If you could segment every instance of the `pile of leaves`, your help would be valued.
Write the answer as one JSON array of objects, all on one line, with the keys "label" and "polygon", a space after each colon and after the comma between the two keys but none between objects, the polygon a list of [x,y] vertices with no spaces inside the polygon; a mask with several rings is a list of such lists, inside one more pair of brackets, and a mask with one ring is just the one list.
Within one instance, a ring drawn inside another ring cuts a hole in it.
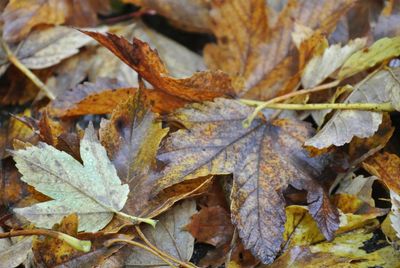
[{"label": "pile of leaves", "polygon": [[0,125],[0,267],[114,267],[147,266],[198,267],[398,267],[400,260],[400,116],[400,0],[181,0],[62,1],[44,0],[10,0],[1,2]]}]

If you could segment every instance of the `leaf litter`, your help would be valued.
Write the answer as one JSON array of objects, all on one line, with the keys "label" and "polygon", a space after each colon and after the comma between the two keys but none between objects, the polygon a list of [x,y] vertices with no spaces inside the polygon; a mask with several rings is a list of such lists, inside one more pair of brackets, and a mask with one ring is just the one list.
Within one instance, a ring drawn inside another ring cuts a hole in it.
[{"label": "leaf litter", "polygon": [[[263,1],[186,0],[181,2],[136,0],[108,1],[89,0],[77,2],[44,0],[10,1],[0,5],[3,21],[0,54],[0,115],[1,181],[0,238],[0,267],[34,266],[113,267],[135,266],[230,267],[396,267],[400,259],[400,194],[398,182],[398,113],[400,105],[399,48],[399,1],[313,0]],[[79,242],[91,243],[91,250],[82,251]]]}]

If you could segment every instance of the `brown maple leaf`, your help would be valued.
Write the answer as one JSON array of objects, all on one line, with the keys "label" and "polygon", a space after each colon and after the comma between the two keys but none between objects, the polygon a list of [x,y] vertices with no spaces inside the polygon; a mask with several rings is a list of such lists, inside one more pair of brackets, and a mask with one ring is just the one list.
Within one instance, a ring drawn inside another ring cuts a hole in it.
[{"label": "brown maple leaf", "polygon": [[160,195],[155,198],[151,199],[151,191],[158,177],[152,171],[155,166],[156,154],[160,143],[163,138],[168,132],[168,128],[162,128],[162,124],[157,115],[150,110],[139,94],[135,94],[117,106],[111,115],[111,120],[102,120],[99,132],[101,141],[107,150],[109,156],[116,168],[119,176],[122,180],[130,186],[130,191],[124,210],[132,215],[139,215],[149,217],[153,217],[168,209],[176,202],[180,200],[203,192],[211,184],[211,177],[200,178],[187,183],[174,186],[164,190]]},{"label": "brown maple leaf", "polygon": [[333,233],[338,227],[338,213],[331,205],[322,188],[316,180],[322,173],[328,161],[328,155],[323,155],[312,159],[302,147],[303,142],[313,133],[313,129],[306,123],[284,119],[276,120],[267,123],[260,119],[255,120],[249,128],[242,128],[242,121],[252,112],[252,108],[243,105],[236,101],[224,99],[218,99],[214,102],[208,102],[201,104],[194,104],[178,111],[169,119],[177,121],[186,128],[173,133],[166,141],[157,158],[167,164],[155,186],[155,192],[180,182],[211,174],[228,174],[233,173],[234,181],[231,197],[232,220],[237,226],[245,247],[251,249],[252,253],[265,263],[271,263],[280,250],[285,220],[285,200],[282,192],[290,185],[298,189],[308,191],[307,199],[310,211],[324,235],[329,239],[333,238]]},{"label": "brown maple leaf", "polygon": [[250,0],[246,1],[238,0],[227,1],[213,0],[211,14],[213,21],[212,29],[218,40],[217,44],[210,44],[205,49],[205,60],[212,69],[219,69],[225,71],[233,76],[239,76],[244,82],[244,87],[237,89],[237,95],[246,97],[265,100],[292,90],[299,81],[299,57],[292,40],[291,36],[296,23],[307,26],[325,33],[330,33],[335,27],[337,22],[346,12],[356,0],[342,0],[338,1],[320,0],[290,0],[280,13],[276,23],[272,24],[271,10],[266,7],[264,0]]},{"label": "brown maple leaf", "polygon": [[169,76],[168,71],[155,50],[151,49],[147,43],[143,42],[138,39],[134,38],[132,44],[123,38],[113,34],[109,33],[105,35],[100,33],[85,31],[82,32],[92,37],[105,47],[107,48],[128,65],[153,86],[158,91],[162,91],[166,94],[170,95],[170,99],[177,99],[184,104],[189,102],[198,101],[211,100],[214,98],[222,96],[229,96],[233,94],[233,90],[229,76],[220,71],[209,71],[199,72],[188,78],[182,78],[180,79]]}]

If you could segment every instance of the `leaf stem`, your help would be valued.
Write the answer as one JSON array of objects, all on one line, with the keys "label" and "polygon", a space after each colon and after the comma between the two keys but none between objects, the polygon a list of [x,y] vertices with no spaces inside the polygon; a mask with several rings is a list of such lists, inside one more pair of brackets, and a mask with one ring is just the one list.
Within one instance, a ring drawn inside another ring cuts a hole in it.
[{"label": "leaf stem", "polygon": [[116,214],[124,218],[126,218],[130,220],[134,223],[136,224],[137,223],[143,222],[148,224],[155,228],[156,224],[159,221],[148,218],[143,218],[132,216],[128,214],[119,211],[115,211]]},{"label": "leaf stem", "polygon": [[25,230],[20,230],[12,231],[4,233],[0,233],[0,238],[6,238],[18,236],[44,235],[47,236],[62,240],[77,250],[85,252],[89,252],[91,247],[91,241],[85,240],[80,240],[76,238],[66,234],[52,230],[40,229],[29,229]]},{"label": "leaf stem", "polygon": [[239,100],[244,104],[257,107],[254,111],[248,118],[243,121],[243,125],[245,128],[249,127],[251,123],[261,110],[266,109],[272,109],[295,110],[322,110],[326,109],[347,110],[362,110],[380,112],[390,112],[395,111],[394,107],[390,102],[380,103],[327,103],[305,104],[296,104],[276,103],[272,103],[259,101],[247,100]]},{"label": "leaf stem", "polygon": [[166,258],[167,258],[183,267],[188,268],[192,268],[197,267],[187,263],[175,258],[172,256],[164,252],[159,249],[148,240],[141,230],[139,226],[135,226],[137,232],[140,238],[151,248],[159,254]]},{"label": "leaf stem", "polygon": [[9,47],[5,41],[1,38],[0,37],[0,42],[3,49],[7,56],[8,60],[32,81],[38,88],[44,92],[49,99],[54,100],[55,96],[45,84],[31,71],[22,63],[20,61],[14,54]]},{"label": "leaf stem", "polygon": [[151,248],[138,242],[132,240],[124,239],[111,239],[107,241],[106,241],[105,245],[108,247],[115,243],[126,243],[130,245],[136,246],[145,250],[156,256],[162,260],[166,263],[171,267],[177,267],[167,259],[162,256]]}]

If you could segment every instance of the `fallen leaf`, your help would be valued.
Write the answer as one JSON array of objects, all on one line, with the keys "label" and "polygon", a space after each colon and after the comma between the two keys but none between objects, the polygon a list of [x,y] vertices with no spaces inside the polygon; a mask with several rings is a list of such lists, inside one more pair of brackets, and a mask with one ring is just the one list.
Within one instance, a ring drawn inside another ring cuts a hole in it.
[{"label": "fallen leaf", "polygon": [[[142,230],[147,239],[160,250],[180,260],[185,262],[189,261],[193,253],[194,239],[189,232],[185,231],[184,228],[189,222],[191,217],[196,211],[196,205],[194,200],[186,200],[181,203],[176,205],[170,210],[158,218],[159,221],[154,229],[153,227],[147,226]],[[145,250],[136,247],[132,249],[132,253],[126,261],[125,265],[140,266],[160,266],[165,264],[163,261]]]},{"label": "fallen leaf", "polygon": [[[186,48],[182,45],[158,33],[139,21],[127,25],[123,24],[114,25],[110,30],[112,33],[130,40],[134,37],[148,43],[151,48],[157,51],[161,59],[165,64],[171,75],[178,78],[191,76],[196,71],[204,70],[205,66],[202,57]],[[137,73],[117,57],[105,47],[99,47],[96,52],[92,57],[92,65],[89,72],[89,81],[94,81],[98,77],[102,77],[115,78],[122,82],[124,82],[131,87],[138,87]]]},{"label": "fallen leaf", "polygon": [[354,137],[349,144],[349,148],[348,152],[351,162],[356,161],[360,158],[374,150],[378,149],[376,148],[381,148],[386,145],[389,141],[393,134],[395,129],[392,125],[389,113],[384,113],[383,116],[382,122],[379,127],[376,133],[372,136],[368,138],[362,138]]},{"label": "fallen leaf", "polygon": [[253,110],[234,100],[218,99],[214,102],[208,102],[201,104],[194,104],[175,113],[169,120],[177,121],[186,128],[173,133],[166,141],[157,158],[167,164],[155,186],[154,193],[179,182],[211,174],[234,174],[234,183],[231,196],[232,200],[231,208],[233,215],[233,220],[237,226],[246,248],[250,248],[253,254],[265,262],[272,262],[279,250],[282,242],[283,225],[285,221],[284,209],[285,203],[282,193],[290,184],[298,189],[304,189],[308,191],[308,200],[311,212],[326,237],[331,238],[333,231],[338,227],[338,216],[336,211],[330,204],[321,187],[315,180],[324,168],[327,162],[326,155],[311,159],[305,150],[301,148],[301,143],[314,131],[307,125],[297,121],[283,120],[276,120],[266,124],[260,119],[255,120],[251,126],[246,129],[242,127],[242,122]]},{"label": "fallen leaf", "polygon": [[162,35],[148,27],[143,23],[137,22],[133,25],[130,38],[134,37],[139,39],[144,42],[148,43],[150,47],[158,53],[160,58],[165,65],[171,76],[178,78],[190,77],[194,73],[198,71],[202,71],[206,69],[202,56],[201,57],[184,46]]},{"label": "fallen leaf", "polygon": [[363,163],[363,167],[369,172],[374,175],[380,178],[390,190],[390,194],[392,206],[392,214],[390,215],[390,219],[393,227],[397,233],[397,235],[400,239],[400,175],[399,171],[400,159],[397,155],[388,153],[384,153],[382,154],[378,154]]},{"label": "fallen leaf", "polygon": [[[21,72],[14,66],[9,66],[11,67],[7,68],[5,73],[0,80],[0,105],[23,105],[35,99],[38,93],[39,89],[33,83],[30,79],[25,76],[21,76]],[[44,80],[48,75],[48,70],[41,70],[32,72],[39,78]]]},{"label": "fallen leaf", "polygon": [[376,22],[371,22],[371,26],[375,40],[385,37],[394,37],[399,35],[400,30],[397,26],[400,22],[400,15],[399,0],[391,1],[392,3],[391,5],[387,5],[387,8],[384,8]]},{"label": "fallen leaf", "polygon": [[49,112],[54,116],[67,117],[91,114],[104,114],[111,113],[118,104],[125,100],[136,92],[136,89],[130,88],[125,84],[113,79],[99,79],[94,83],[86,82],[68,90],[56,98],[56,100],[52,102]]},{"label": "fallen leaf", "polygon": [[341,68],[338,74],[338,78],[341,79],[351,76],[361,71],[365,70],[374,66],[378,63],[383,61],[400,55],[400,37],[396,37],[392,38],[383,38],[377,41],[370,47],[355,53],[348,58]]},{"label": "fallen leaf", "polygon": [[[78,252],[78,251],[65,242],[61,240],[55,238],[49,237],[45,237],[42,239],[36,237],[33,242],[33,246],[32,248],[34,255],[35,259],[35,263],[40,266],[49,267],[53,267],[57,265],[61,264]],[[56,224],[52,229],[72,236],[76,236],[78,228],[78,217],[76,214],[72,214],[63,218],[60,224]]]},{"label": "fallen leaf", "polygon": [[[63,60],[78,53],[80,48],[90,43],[91,39],[77,30],[76,29],[60,26],[36,31],[31,34],[24,41],[17,45],[14,45],[11,49],[17,51],[13,53],[25,67],[32,69],[43,69],[57,64]],[[2,59],[2,65],[8,64],[5,54]],[[104,32],[107,28],[103,27],[95,29]]]},{"label": "fallen leaf", "polygon": [[203,208],[197,213],[193,215],[190,223],[186,227],[187,229],[198,242],[207,243],[212,245],[216,247],[220,246],[228,242],[232,239],[234,228],[230,220],[230,216],[228,212],[223,208],[219,206],[214,206],[212,207],[207,207]]},{"label": "fallen leaf", "polygon": [[351,41],[343,47],[339,44],[332,45],[324,51],[322,55],[318,55],[312,58],[307,64],[303,72],[301,80],[304,88],[312,88],[316,86],[326,79],[330,75],[336,70],[355,52],[359,50],[365,46],[367,41],[364,37],[363,39],[356,39]]},{"label": "fallen leaf", "polygon": [[[351,141],[354,136],[365,138],[372,136],[378,129],[382,121],[382,113],[365,111],[345,110],[335,112],[332,117],[316,135],[305,142],[305,145],[315,147],[321,149],[332,145],[341,146]],[[391,101],[393,92],[400,92],[400,84],[397,77],[400,75],[400,68],[394,69],[382,70],[367,78],[356,85],[354,90],[346,99],[344,103],[381,103]]]},{"label": "fallen leaf", "polygon": [[[162,128],[162,124],[160,120],[156,120],[158,115],[151,112],[142,101],[139,93],[132,96],[114,110],[110,120],[102,120],[99,132],[101,142],[106,149],[111,160],[117,170],[119,177],[123,179],[126,183],[130,183],[132,180],[141,178],[148,174],[153,164],[154,167],[156,154],[160,143],[163,138],[168,132],[169,128]],[[131,185],[138,185],[137,181]]]},{"label": "fallen leaf", "polygon": [[151,112],[142,101],[140,94],[137,94],[118,106],[113,112],[110,120],[102,120],[99,133],[101,141],[107,150],[110,158],[117,170],[118,174],[123,181],[129,185],[131,189],[124,210],[133,215],[141,215],[148,204],[151,189],[154,182],[151,172],[155,165],[155,157],[160,143],[162,139],[168,132],[168,128],[162,128],[162,123],[157,119],[157,115]]},{"label": "fallen leaf", "polygon": [[[96,231],[103,228],[112,218],[115,212],[119,211],[124,206],[129,190],[128,185],[122,185],[117,175],[115,168],[108,159],[106,152],[97,139],[93,126],[89,126],[81,143],[81,155],[84,165],[81,164],[71,156],[43,143],[39,143],[38,147],[29,147],[24,150],[13,151],[13,156],[19,171],[23,174],[22,180],[34,186],[36,190],[54,199],[50,201],[23,208],[14,209],[15,212],[33,222],[40,227],[48,228],[60,221],[62,217],[76,212],[79,217],[79,230]],[[59,191],[61,186],[65,191]]]},{"label": "fallen leaf", "polygon": [[336,191],[336,193],[344,193],[356,196],[361,200],[365,202],[371,206],[375,206],[375,202],[373,198],[372,197],[372,186],[377,177],[373,176],[369,177],[365,177],[361,175],[354,178],[350,176],[341,181],[339,188]]},{"label": "fallen leaf", "polygon": [[182,0],[178,2],[173,0],[161,0],[156,1],[152,0],[122,0],[126,3],[131,3],[142,7],[147,9],[154,10],[159,14],[168,18],[171,23],[175,26],[182,29],[187,31],[202,32],[210,32],[209,6],[209,2],[206,0]]},{"label": "fallen leaf", "polygon": [[28,206],[37,203],[41,201],[45,201],[49,200],[47,197],[41,194],[34,190],[34,188],[30,186],[21,180],[21,176],[16,168],[14,163],[11,158],[7,158],[2,160],[0,168],[0,204],[5,208],[10,209],[15,207],[19,207]]},{"label": "fallen leaf", "polygon": [[31,252],[32,244],[33,237],[25,237],[8,248],[0,252],[0,267],[3,268],[11,268],[18,267],[21,263],[25,261],[29,253]]},{"label": "fallen leaf", "polygon": [[331,242],[325,242],[310,246],[300,247],[294,247],[279,258],[274,264],[266,267],[273,268],[296,267],[300,268],[307,267],[311,268],[316,267],[370,267],[379,266],[391,268],[396,268],[400,258],[400,254],[394,250],[391,246],[386,246],[378,250],[371,253],[367,252],[363,247],[365,242],[372,238],[372,233],[367,233],[361,229],[339,236]]},{"label": "fallen leaf", "polygon": [[238,1],[220,1],[216,0],[212,2],[211,16],[213,20],[213,32],[217,37],[217,45],[208,45],[205,49],[205,62],[213,69],[220,69],[233,76],[240,76],[244,81],[244,87],[237,89],[237,96],[265,100],[286,92],[293,89],[299,80],[298,56],[292,41],[291,35],[297,23],[327,33],[331,32],[339,19],[346,13],[355,1],[350,0],[334,1],[336,2],[319,0],[310,1],[296,0],[289,1],[280,13],[278,20],[274,25],[270,25],[264,0]]},{"label": "fallen leaf", "polygon": [[38,138],[34,130],[19,120],[18,117],[29,116],[31,115],[31,110],[26,109],[23,113],[10,117],[8,124],[0,132],[0,149],[1,159],[9,156],[8,150],[13,149],[12,144],[15,139],[28,142],[33,143],[37,142]]},{"label": "fallen leaf", "polygon": [[6,7],[2,15],[4,23],[3,37],[6,41],[15,42],[22,40],[34,27],[43,24],[51,24],[58,25],[66,23],[76,26],[94,26],[97,22],[97,18],[96,11],[105,13],[109,8],[109,1],[101,1],[95,0],[85,1],[51,0],[11,0]]},{"label": "fallen leaf", "polygon": [[134,38],[131,44],[125,39],[110,33],[104,34],[87,31],[82,31],[96,40],[101,44],[107,48],[133,69],[142,77],[158,90],[160,90],[174,97],[187,102],[198,101],[211,100],[216,97],[231,95],[232,91],[231,79],[223,72],[214,72],[208,71],[195,73],[192,77],[181,79],[170,77],[168,72],[157,53],[151,49],[149,45],[135,38]]}]

